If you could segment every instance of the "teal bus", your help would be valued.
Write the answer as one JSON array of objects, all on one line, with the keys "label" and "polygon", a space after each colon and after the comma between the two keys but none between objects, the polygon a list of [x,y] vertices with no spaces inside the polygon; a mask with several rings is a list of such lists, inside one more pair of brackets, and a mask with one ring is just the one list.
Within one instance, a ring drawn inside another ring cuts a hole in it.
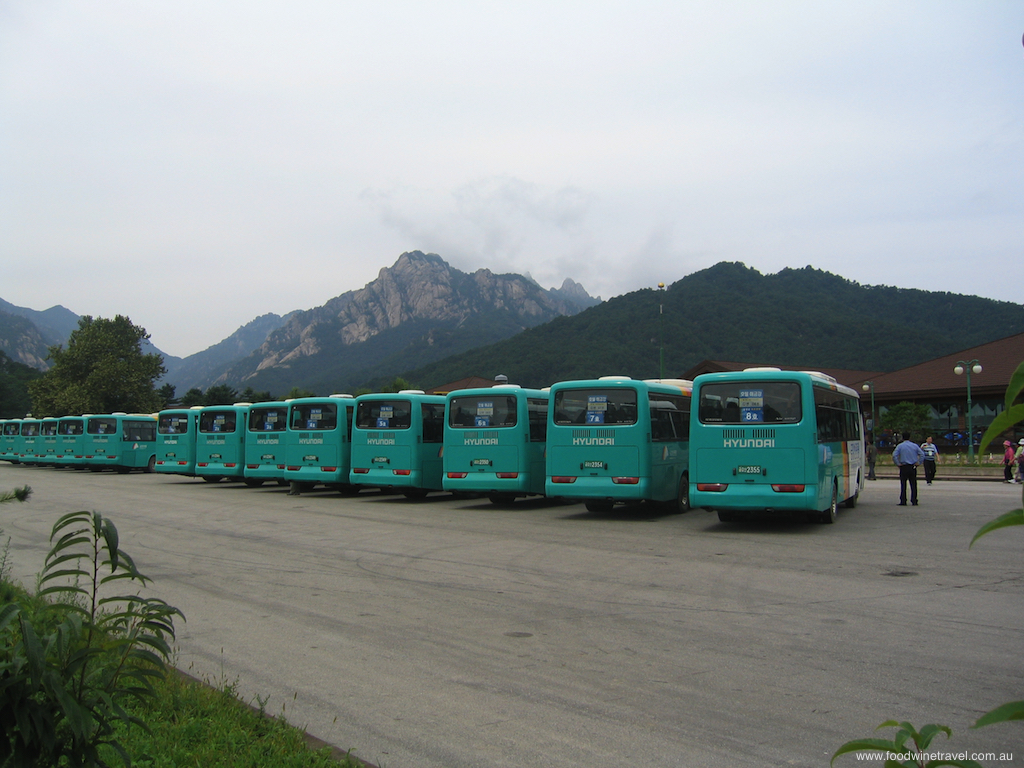
[{"label": "teal bus", "polygon": [[35,462],[39,464],[55,465],[58,449],[58,437],[59,419],[55,417],[44,417],[40,423],[39,438],[36,442]]},{"label": "teal bus", "polygon": [[193,478],[196,473],[196,446],[199,416],[202,406],[193,406],[188,408],[173,408],[160,411],[157,416],[157,446],[155,470],[159,473],[185,475]]},{"label": "teal bus", "polygon": [[549,398],[549,392],[504,384],[488,388],[459,390],[449,393],[446,398],[443,450],[443,489],[450,492],[486,493],[492,503],[506,503],[516,498],[545,494],[545,455]]},{"label": "teal bus", "polygon": [[286,436],[288,421],[288,403],[283,401],[255,403],[249,411],[245,441],[245,465],[243,474],[246,485],[252,487],[258,487],[270,479],[284,485]]},{"label": "teal bus", "polygon": [[40,434],[41,426],[41,419],[27,417],[21,421],[21,432],[16,443],[19,462],[25,464],[36,464],[37,443],[42,441]]},{"label": "teal bus", "polygon": [[195,473],[207,482],[216,483],[226,478],[240,480],[244,479],[245,452],[245,429],[251,403],[236,403],[231,405],[204,406],[199,412],[196,442],[196,464]]},{"label": "teal bus", "polygon": [[21,431],[22,419],[7,419],[0,422],[0,460],[4,460],[12,463],[20,463],[20,449],[19,444],[21,437]]},{"label": "teal bus", "polygon": [[825,523],[835,522],[839,502],[853,509],[864,481],[864,445],[859,393],[823,373],[786,371],[775,368],[753,368],[742,371],[699,375],[694,382],[695,409],[691,421],[691,500],[694,505],[716,512],[722,522],[778,512],[795,512]]},{"label": "teal bus", "polygon": [[354,492],[349,478],[353,415],[356,400],[349,394],[336,394],[331,396],[298,398],[288,401],[288,427],[286,435],[284,479],[295,488],[309,489],[321,484],[346,492]]},{"label": "teal bus", "polygon": [[84,464],[85,444],[85,416],[68,416],[58,419],[57,438],[57,448],[55,462],[57,466],[81,468]]},{"label": "teal bus", "polygon": [[82,463],[92,471],[100,471],[108,467],[123,474],[135,469],[141,469],[147,472],[154,471],[156,456],[156,430],[157,420],[154,415],[140,414],[115,413],[104,415],[90,415],[85,417],[85,432]]},{"label": "teal bus", "polygon": [[351,453],[351,483],[399,491],[409,498],[423,498],[430,490],[443,490],[442,476],[445,396],[429,395],[420,390],[404,390],[397,393],[381,393],[361,395],[356,400],[356,414]]},{"label": "teal bus", "polygon": [[685,380],[636,380],[623,376],[608,376],[596,379],[560,382],[552,385],[547,440],[546,493],[549,497],[584,502],[588,510],[595,512],[609,511],[615,503],[644,501],[661,504],[674,511],[685,512],[689,507],[689,422],[692,382]]}]

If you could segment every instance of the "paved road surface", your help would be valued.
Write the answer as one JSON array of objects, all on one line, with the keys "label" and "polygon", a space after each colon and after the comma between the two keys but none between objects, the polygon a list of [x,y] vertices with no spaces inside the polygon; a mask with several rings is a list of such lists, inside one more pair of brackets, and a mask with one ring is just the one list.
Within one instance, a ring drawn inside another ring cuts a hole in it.
[{"label": "paved road surface", "polygon": [[897,482],[871,482],[856,510],[843,510],[836,526],[792,523],[724,525],[703,510],[676,517],[642,507],[592,515],[581,506],[519,501],[509,508],[437,494],[420,503],[369,492],[351,499],[323,490],[292,498],[276,487],[257,489],[156,475],[127,476],[0,465],[0,489],[28,483],[36,490],[31,503],[0,507],[0,526],[10,538],[15,575],[29,585],[42,563],[50,527],[62,512],[96,508],[116,522],[124,548],[154,581],[153,592],[184,611],[188,622],[179,626],[178,666],[214,680],[234,680],[249,699],[268,696],[267,709],[384,768],[477,768],[518,766],[824,766],[841,742],[865,736],[887,717],[949,724],[958,750],[1013,751],[1016,765],[1024,765],[1024,726],[1008,724],[967,732],[978,713],[1024,696],[1024,584],[1020,575],[1024,528],[990,534],[968,552],[969,538],[983,522],[1020,504],[1020,488],[996,483],[946,482],[923,488],[920,508],[896,508]]}]

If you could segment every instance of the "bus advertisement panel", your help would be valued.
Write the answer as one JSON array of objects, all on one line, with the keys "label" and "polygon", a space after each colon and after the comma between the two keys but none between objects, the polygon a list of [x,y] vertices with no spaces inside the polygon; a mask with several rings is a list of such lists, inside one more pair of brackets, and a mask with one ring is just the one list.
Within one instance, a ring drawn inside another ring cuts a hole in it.
[{"label": "bus advertisement panel", "polygon": [[613,376],[598,379],[560,382],[552,386],[547,439],[546,493],[550,497],[584,501],[590,511],[607,511],[617,502],[647,501],[664,503],[675,511],[684,512],[689,508],[689,419],[692,383],[686,380],[634,380],[627,377]]},{"label": "bus advertisement panel", "polygon": [[243,479],[245,459],[245,428],[251,403],[237,403],[232,405],[207,406],[200,409],[196,442],[196,475],[211,483],[220,482],[223,478]]},{"label": "bus advertisement panel", "polygon": [[134,468],[142,469],[148,472],[154,469],[156,457],[156,418],[152,415],[115,413],[107,415],[85,416],[85,432],[83,464],[93,471],[99,471],[105,468],[112,468],[123,474]]},{"label": "bus advertisement panel", "polygon": [[175,474],[195,477],[196,459],[196,445],[199,414],[202,406],[193,406],[189,408],[173,408],[160,411],[157,417],[157,444],[155,468],[158,473]]},{"label": "bus advertisement panel", "polygon": [[57,448],[55,462],[58,466],[80,466],[84,465],[85,443],[85,417],[79,416],[70,416],[59,419],[57,433]]},{"label": "bus advertisement panel", "polygon": [[244,479],[247,486],[257,487],[267,480],[272,480],[284,485],[286,436],[288,421],[288,403],[283,401],[254,403],[249,413],[246,432]]},{"label": "bus advertisement panel", "polygon": [[336,394],[326,397],[297,398],[289,402],[288,429],[286,434],[284,479],[300,488],[311,488],[321,484],[346,492],[355,491],[349,479],[353,414],[356,400],[349,394]]},{"label": "bus advertisement panel", "polygon": [[784,371],[772,367],[697,376],[694,387],[695,408],[691,420],[691,500],[694,505],[717,512],[721,521],[731,521],[751,515],[785,511],[804,513],[823,523],[834,523],[839,502],[854,508],[864,480],[864,446],[859,394],[823,373]]},{"label": "bus advertisement panel", "polygon": [[490,388],[458,390],[447,395],[443,453],[443,489],[455,492],[487,493],[492,503],[504,503],[519,497],[545,494],[545,456],[549,395],[546,391],[526,389],[513,385],[498,385]]},{"label": "bus advertisement panel", "polygon": [[445,396],[428,395],[419,390],[404,390],[398,393],[380,393],[363,395],[356,399],[356,419],[352,438],[351,483],[387,489],[397,489],[409,498],[422,498],[431,490],[443,490],[442,474]]}]

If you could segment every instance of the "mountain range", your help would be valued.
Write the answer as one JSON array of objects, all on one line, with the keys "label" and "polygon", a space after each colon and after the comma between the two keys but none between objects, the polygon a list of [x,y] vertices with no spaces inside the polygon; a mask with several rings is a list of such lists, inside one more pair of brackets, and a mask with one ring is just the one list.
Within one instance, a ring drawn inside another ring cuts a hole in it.
[{"label": "mountain range", "polygon": [[[424,389],[472,376],[507,375],[512,382],[542,387],[557,381],[618,373],[643,378],[678,375],[706,358],[766,364],[887,371],[1024,331],[1024,305],[956,294],[863,285],[809,266],[765,275],[740,263],[724,262],[686,276],[662,290],[643,289],[602,301],[568,278],[559,289],[545,290],[528,276],[455,270],[438,255],[407,252],[360,290],[344,292],[320,307],[257,317],[214,346],[183,359],[165,355],[166,381],[178,391],[217,384],[266,390],[279,396],[293,387],[324,393],[380,388],[398,375]],[[0,349],[13,359],[44,369],[47,345],[64,342],[79,317],[61,306],[37,313],[0,301]]]}]

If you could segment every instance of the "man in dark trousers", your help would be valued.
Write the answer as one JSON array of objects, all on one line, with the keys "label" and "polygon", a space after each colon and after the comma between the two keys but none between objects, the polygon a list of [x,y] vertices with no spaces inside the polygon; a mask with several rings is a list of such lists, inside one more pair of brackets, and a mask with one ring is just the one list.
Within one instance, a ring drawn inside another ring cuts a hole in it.
[{"label": "man in dark trousers", "polygon": [[911,505],[918,506],[917,466],[924,461],[925,456],[920,446],[910,440],[910,433],[905,431],[902,435],[902,441],[893,452],[893,461],[899,469],[901,491],[900,495],[899,506],[906,506],[907,500],[907,486],[909,482],[911,492]]}]

